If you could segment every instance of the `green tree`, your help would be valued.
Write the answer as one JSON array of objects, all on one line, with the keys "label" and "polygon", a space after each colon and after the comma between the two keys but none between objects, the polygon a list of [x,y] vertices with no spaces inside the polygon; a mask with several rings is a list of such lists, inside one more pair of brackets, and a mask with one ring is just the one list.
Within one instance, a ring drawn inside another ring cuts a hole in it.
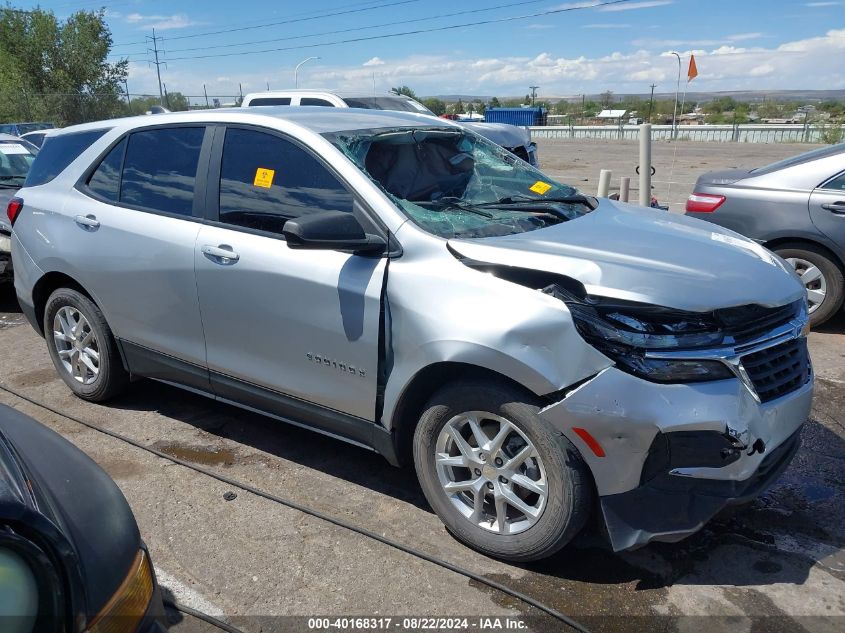
[{"label": "green tree", "polygon": [[461,99],[459,98],[457,102],[454,104],[453,109],[453,113],[456,114],[464,114],[465,112],[464,105]]},{"label": "green tree", "polygon": [[611,105],[613,105],[615,99],[612,91],[609,90],[601,94],[601,105],[603,109],[610,109]]},{"label": "green tree", "polygon": [[103,11],[77,11],[61,23],[52,12],[39,9],[22,12],[6,6],[0,10],[0,120],[49,120],[61,125],[112,117],[126,112],[122,88],[127,72],[128,61],[124,59],[114,63],[106,61],[112,45],[111,34],[105,22]]},{"label": "green tree", "polygon": [[490,101],[489,103],[489,107],[494,108],[502,107],[498,98],[494,96]]},{"label": "green tree", "polygon": [[446,113],[446,106],[445,102],[440,99],[431,97],[424,99],[421,103],[435,114],[439,116]]},{"label": "green tree", "polygon": [[404,95],[410,97],[414,99],[418,99],[415,91],[406,85],[402,85],[402,86],[390,89],[391,91],[398,95]]}]

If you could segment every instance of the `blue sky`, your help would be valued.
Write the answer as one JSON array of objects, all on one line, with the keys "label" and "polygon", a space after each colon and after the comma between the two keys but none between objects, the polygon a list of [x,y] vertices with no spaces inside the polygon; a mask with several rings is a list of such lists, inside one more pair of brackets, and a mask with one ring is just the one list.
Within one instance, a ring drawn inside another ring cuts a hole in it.
[{"label": "blue sky", "polygon": [[[308,56],[320,56],[300,68],[300,87],[382,91],[405,83],[421,94],[525,95],[528,85],[540,85],[539,96],[564,96],[607,91],[648,93],[650,83],[657,83],[657,92],[672,92],[677,74],[677,59],[668,52],[678,51],[684,55],[684,75],[689,54],[695,53],[700,75],[689,88],[700,91],[845,88],[845,1],[777,0],[634,0],[599,6],[603,0],[572,2],[501,0],[369,0],[313,0],[309,3],[217,0],[144,0],[92,1],[42,0],[39,4],[62,17],[75,9],[105,6],[115,45],[114,52],[131,59],[129,83],[131,93],[155,93],[158,89],[145,38],[155,30],[162,39],[162,78],[169,89],[200,96],[205,83],[210,94],[235,95],[241,82],[244,92],[293,86],[293,67]],[[336,41],[542,14],[531,17],[411,35],[329,45]],[[289,49],[260,53],[251,51],[280,48]]]}]

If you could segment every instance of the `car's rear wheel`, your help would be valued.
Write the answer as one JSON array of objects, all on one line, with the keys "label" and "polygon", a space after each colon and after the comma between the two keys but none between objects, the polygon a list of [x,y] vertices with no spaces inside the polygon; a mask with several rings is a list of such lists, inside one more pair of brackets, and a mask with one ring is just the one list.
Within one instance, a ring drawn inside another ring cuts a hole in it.
[{"label": "car's rear wheel", "polygon": [[74,289],[62,288],[53,292],[48,299],[44,315],[44,331],[50,356],[61,378],[75,394],[86,400],[97,402],[107,400],[124,391],[129,381],[129,377],[122,364],[114,337],[100,309],[86,296]]},{"label": "car's rear wheel", "polygon": [[539,407],[517,389],[504,383],[460,382],[441,389],[428,402],[415,432],[414,457],[417,473],[426,498],[452,534],[468,545],[486,554],[513,561],[530,561],[548,557],[566,545],[584,526],[592,504],[592,486],[588,469],[576,449],[565,437],[537,415]]},{"label": "car's rear wheel", "polygon": [[842,271],[829,253],[812,245],[787,245],[777,248],[775,252],[793,266],[807,289],[809,314],[811,325],[815,327],[820,325],[835,315],[842,306],[845,293],[845,284]]}]

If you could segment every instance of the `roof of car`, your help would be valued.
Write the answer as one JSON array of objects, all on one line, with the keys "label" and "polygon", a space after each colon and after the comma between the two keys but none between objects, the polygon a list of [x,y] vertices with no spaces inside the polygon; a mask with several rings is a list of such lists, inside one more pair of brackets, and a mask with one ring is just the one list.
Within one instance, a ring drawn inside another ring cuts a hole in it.
[{"label": "roof of car", "polygon": [[213,109],[140,116],[102,121],[72,126],[56,131],[55,136],[82,131],[120,127],[128,129],[150,125],[178,123],[256,123],[263,119],[284,120],[319,134],[354,130],[405,127],[456,127],[452,122],[420,113],[350,108],[329,108],[317,106],[296,107],[286,106],[260,106],[262,107]]},{"label": "roof of car", "polygon": [[0,141],[8,142],[9,141],[19,141],[20,139],[19,137],[12,135],[4,133],[0,133]]},{"label": "roof of car", "polygon": [[407,99],[412,98],[405,95],[399,95],[395,93],[374,93],[371,91],[343,91],[312,89],[282,89],[250,93],[245,97],[254,98],[296,95],[314,95],[327,94],[336,96],[342,98],[382,98],[389,97]]}]

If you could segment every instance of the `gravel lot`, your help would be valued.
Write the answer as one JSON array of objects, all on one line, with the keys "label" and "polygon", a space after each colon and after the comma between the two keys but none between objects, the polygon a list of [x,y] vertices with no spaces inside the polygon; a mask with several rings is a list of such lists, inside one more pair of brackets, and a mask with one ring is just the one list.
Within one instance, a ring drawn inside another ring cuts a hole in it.
[{"label": "gravel lot", "polygon": [[[687,197],[691,192],[698,176],[707,171],[738,167],[759,167],[821,146],[818,145],[785,143],[781,144],[759,144],[677,141],[655,141],[652,146],[652,161],[656,171],[652,179],[653,193],[663,205],[668,202],[672,211],[682,211]],[[627,175],[631,178],[631,201],[638,201],[638,177],[635,171],[639,158],[638,141],[612,141],[585,139],[572,140],[562,139],[537,139],[541,169],[561,182],[573,185],[590,194],[596,194],[600,169],[612,169],[611,191],[618,191],[620,178]]]},{"label": "gravel lot", "polygon": [[[485,558],[452,540],[425,501],[411,470],[396,470],[373,453],[151,381],[134,382],[129,394],[103,407],[74,398],[55,374],[43,342],[21,317],[10,286],[0,286],[0,383],[62,411],[130,437],[143,444],[384,535],[518,589],[599,631],[841,631],[845,626],[845,468],[845,316],[811,336],[812,355],[819,379],[811,421],[804,427],[802,451],[780,481],[759,499],[717,518],[696,535],[678,544],[657,544],[616,556],[589,533],[549,561],[517,567]],[[562,630],[521,603],[449,571],[333,525],[237,489],[92,430],[0,391],[0,401],[16,407],[67,437],[105,468],[120,486],[132,506],[166,592],[191,607],[228,618],[248,632],[283,630],[288,621],[263,617],[293,615],[397,615],[536,616],[531,628]],[[614,168],[615,179],[636,161],[636,143],[541,142],[541,160],[552,175],[593,192],[600,165]],[[679,143],[675,175],[679,200],[685,196],[697,171],[735,164],[768,162],[805,149],[799,145],[764,146]],[[170,630],[182,633],[215,630],[189,617],[174,620]],[[668,168],[673,144],[655,145],[658,179]]]}]

